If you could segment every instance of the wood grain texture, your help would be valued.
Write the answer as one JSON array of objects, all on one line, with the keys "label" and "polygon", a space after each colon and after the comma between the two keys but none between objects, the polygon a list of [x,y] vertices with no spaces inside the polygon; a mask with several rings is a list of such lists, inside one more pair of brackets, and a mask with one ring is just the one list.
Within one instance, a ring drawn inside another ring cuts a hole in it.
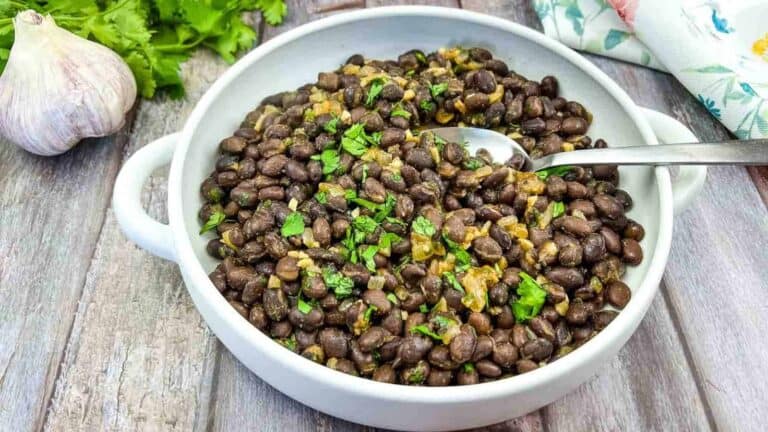
[{"label": "wood grain texture", "polygon": [[122,148],[127,139],[126,130],[130,128],[131,114],[126,128],[114,137],[87,140],[66,154],[51,158],[34,156],[7,142],[0,142],[0,263],[0,430],[21,430],[37,428],[50,398],[62,355],[73,321],[87,271],[111,195],[111,180],[116,176]]},{"label": "wood grain texture", "polygon": [[[745,169],[738,167],[709,168],[707,183],[702,192],[687,211],[675,217],[672,247],[665,275],[663,292],[690,363],[711,422],[719,430],[764,430],[762,418],[758,414],[768,406],[768,395],[761,391],[768,382],[768,374],[762,366],[768,361],[768,352],[760,342],[768,330],[765,312],[768,308],[768,223],[765,205]],[[727,139],[728,133],[673,77],[646,69],[621,67],[621,63],[591,56],[594,62],[619,82],[638,103],[671,115],[689,126],[700,139],[713,141]]]},{"label": "wood grain texture", "polygon": [[[213,374],[219,343],[212,335],[191,302],[175,264],[152,256],[128,241],[120,231],[111,209],[106,218],[88,274],[76,318],[63,362],[55,396],[47,417],[45,430],[190,430],[196,425],[206,425]],[[124,159],[152,140],[180,129],[195,103],[215,78],[228,68],[226,64],[208,51],[200,51],[183,66],[187,96],[184,100],[174,101],[162,99],[142,102]],[[166,171],[161,171],[149,179],[144,189],[144,202],[151,215],[163,221],[166,217]]]}]

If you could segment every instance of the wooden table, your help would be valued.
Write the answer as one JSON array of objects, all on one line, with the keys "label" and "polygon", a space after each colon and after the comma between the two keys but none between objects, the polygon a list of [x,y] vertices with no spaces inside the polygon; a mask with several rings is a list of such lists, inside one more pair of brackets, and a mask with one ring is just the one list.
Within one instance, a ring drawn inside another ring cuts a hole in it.
[{"label": "wooden table", "polygon": [[[324,415],[283,396],[244,368],[213,336],[192,304],[175,265],[140,250],[121,235],[109,202],[116,174],[129,155],[158,137],[179,130],[199,97],[228,66],[205,51],[184,65],[187,99],[143,101],[130,114],[127,126],[114,137],[86,141],[67,154],[54,158],[36,158],[4,142],[0,147],[0,431],[44,430],[59,431],[83,430],[352,431],[366,428]],[[616,359],[605,365],[599,375],[568,396],[538,411],[490,428],[497,431],[682,430],[765,430],[765,415],[768,411],[768,351],[765,347],[768,326],[768,169],[712,168],[702,194],[687,212],[676,217],[673,246],[661,289],[642,325]],[[728,132],[670,75],[603,58],[588,57],[613,78],[639,103],[672,115],[689,126],[703,140],[728,139]],[[404,2],[376,0],[291,0],[287,22],[276,29],[254,19],[262,42],[300,24],[343,10]],[[527,1],[433,0],[424,3],[477,10],[540,28],[539,22]],[[144,199],[152,215],[165,219],[166,176],[159,172],[146,186]]]}]

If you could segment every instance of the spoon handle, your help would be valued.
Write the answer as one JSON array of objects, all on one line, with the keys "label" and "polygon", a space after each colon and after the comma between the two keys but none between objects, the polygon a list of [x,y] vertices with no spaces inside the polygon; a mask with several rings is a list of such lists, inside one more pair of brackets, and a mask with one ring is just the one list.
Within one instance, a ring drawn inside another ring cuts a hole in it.
[{"label": "spoon handle", "polygon": [[622,147],[616,148],[592,149],[558,153],[546,156],[533,161],[534,171],[554,166],[606,164],[627,165],[723,165],[727,164],[746,165],[768,165],[768,139],[756,139],[740,141],[736,140],[718,143],[672,144],[667,145]]}]

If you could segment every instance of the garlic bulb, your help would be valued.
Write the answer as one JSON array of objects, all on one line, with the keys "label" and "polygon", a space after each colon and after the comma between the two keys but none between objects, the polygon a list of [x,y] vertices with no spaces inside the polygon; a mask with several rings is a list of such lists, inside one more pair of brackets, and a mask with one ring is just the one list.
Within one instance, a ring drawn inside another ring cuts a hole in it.
[{"label": "garlic bulb", "polygon": [[0,134],[10,141],[35,154],[49,156],[65,152],[83,138],[109,135],[120,129],[125,121],[125,115],[133,105],[137,91],[135,80],[128,66],[116,53],[105,47],[75,35],[57,26],[51,16],[42,16],[31,9],[18,14],[14,19],[15,38],[6,67],[0,79]]}]

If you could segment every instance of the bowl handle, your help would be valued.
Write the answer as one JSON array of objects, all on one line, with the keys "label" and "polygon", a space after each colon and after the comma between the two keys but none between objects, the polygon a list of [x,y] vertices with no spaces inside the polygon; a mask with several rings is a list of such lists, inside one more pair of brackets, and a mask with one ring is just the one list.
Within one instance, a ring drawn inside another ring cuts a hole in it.
[{"label": "bowl handle", "polygon": [[132,241],[152,254],[173,261],[177,261],[170,228],[167,224],[160,223],[147,214],[141,203],[141,194],[144,183],[155,169],[170,163],[175,149],[179,133],[174,133],[160,138],[152,142],[135,152],[126,162],[118,174],[114,187],[112,203],[117,220],[125,235]]},{"label": "bowl handle", "polygon": [[[672,185],[674,213],[679,213],[685,210],[702,188],[706,179],[706,166],[680,166],[678,174],[673,180]],[[641,110],[660,142],[665,143],[692,143],[699,142],[698,138],[684,124],[669,116],[653,110],[641,107]]]}]

